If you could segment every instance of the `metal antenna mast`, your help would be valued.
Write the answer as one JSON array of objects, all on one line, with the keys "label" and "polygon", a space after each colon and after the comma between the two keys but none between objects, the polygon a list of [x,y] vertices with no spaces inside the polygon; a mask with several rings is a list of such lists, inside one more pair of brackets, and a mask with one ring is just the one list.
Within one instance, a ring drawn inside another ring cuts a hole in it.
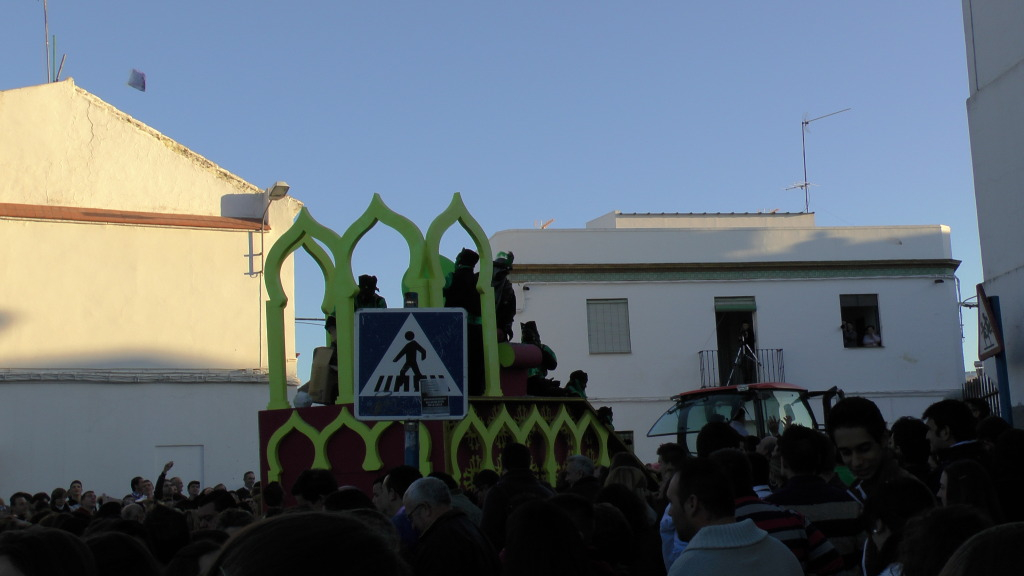
[{"label": "metal antenna mast", "polygon": [[808,180],[806,154],[806,135],[809,124],[815,121],[832,116],[851,110],[853,108],[848,108],[821,116],[808,120],[803,120],[801,124],[802,160],[803,158],[803,181],[785,189],[788,190],[799,188],[803,189],[805,196],[805,213],[809,213],[809,188],[811,184]]}]

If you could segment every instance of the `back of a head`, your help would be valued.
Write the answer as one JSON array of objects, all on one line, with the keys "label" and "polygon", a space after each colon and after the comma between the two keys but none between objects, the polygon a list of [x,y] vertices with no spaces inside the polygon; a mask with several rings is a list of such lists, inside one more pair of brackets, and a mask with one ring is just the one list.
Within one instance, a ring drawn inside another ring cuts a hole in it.
[{"label": "back of a head", "polygon": [[0,556],[6,556],[12,565],[25,576],[93,576],[97,574],[95,562],[92,553],[82,541],[70,533],[59,529],[43,528],[35,528],[28,530],[8,530],[0,533]]},{"label": "back of a head", "polygon": [[338,484],[333,474],[329,470],[319,469],[310,469],[302,471],[293,486],[292,490],[292,494],[296,496],[301,496],[307,503],[312,504],[321,500],[338,489]]},{"label": "back of a head", "polygon": [[746,496],[754,493],[753,488],[752,468],[746,454],[739,449],[727,448],[716,451],[710,455],[710,460],[719,464],[729,479],[734,497]]},{"label": "back of a head", "polygon": [[562,493],[549,498],[548,501],[563,511],[569,516],[586,543],[589,543],[593,533],[594,527],[594,503],[587,498],[577,494],[569,493]]},{"label": "back of a head", "polygon": [[418,503],[425,502],[435,506],[451,506],[451,494],[449,489],[442,480],[434,477],[426,477],[418,479],[411,484],[405,492],[405,501]]},{"label": "back of a head", "polygon": [[778,441],[778,449],[783,461],[783,465],[790,469],[795,475],[814,475],[821,469],[821,458],[823,451],[821,444],[828,442],[819,432],[802,426],[793,425],[787,428]]},{"label": "back of a head", "polygon": [[976,421],[967,404],[962,401],[953,399],[944,399],[929,406],[922,415],[923,420],[932,419],[938,429],[948,428],[953,439],[957,442],[972,440],[976,438]]},{"label": "back of a head", "polygon": [[886,425],[885,421],[880,411],[875,403],[863,397],[846,397],[831,408],[828,414],[828,431],[834,437],[835,430],[841,428],[864,428],[877,443],[884,444]]},{"label": "back of a head", "polygon": [[939,576],[1018,576],[1024,563],[1024,547],[1019,544],[1024,541],[1024,521],[993,526],[973,536],[957,549],[940,572]]},{"label": "back of a head", "polygon": [[221,512],[216,516],[215,529],[230,533],[249,525],[255,521],[254,515],[247,510],[239,508],[231,508]]},{"label": "back of a head", "polygon": [[[342,571],[348,576],[408,575],[409,571],[397,552],[383,538],[361,521],[348,514],[311,512],[280,515],[251,525],[237,534],[227,542],[209,570],[208,574],[229,574],[233,576],[277,576],[281,574],[301,574],[305,576],[332,576]],[[339,561],[344,564],[343,569],[339,567]]]},{"label": "back of a head", "polygon": [[500,478],[500,477],[496,471],[488,469],[484,469],[476,473],[473,478],[473,485],[476,490],[486,490],[496,485]]},{"label": "back of a head", "polygon": [[458,485],[455,480],[450,474],[444,472],[436,471],[429,474],[429,477],[437,478],[444,482],[450,491],[454,491],[459,489]]},{"label": "back of a head", "polygon": [[612,505],[623,514],[633,531],[638,532],[647,528],[648,516],[648,507],[645,501],[632,490],[623,484],[612,483],[604,486],[596,495],[595,503],[604,503]]},{"label": "back of a head", "polygon": [[680,444],[673,442],[660,444],[656,452],[660,460],[669,464],[678,469],[689,456],[686,449]]},{"label": "back of a head", "polygon": [[508,519],[503,557],[505,574],[530,574],[534,576],[544,576],[583,575],[587,566],[586,548],[581,534],[567,513],[550,501],[535,499],[525,501],[510,512]]},{"label": "back of a head", "polygon": [[196,540],[181,549],[164,569],[162,576],[195,576],[203,574],[201,564],[201,558],[208,554],[214,553],[220,550],[222,544],[209,540]]},{"label": "back of a head", "polygon": [[165,565],[179,550],[190,542],[190,535],[187,518],[180,512],[162,505],[155,505],[147,514],[143,524],[146,531],[150,550],[158,562]]},{"label": "back of a head", "polygon": [[528,447],[522,443],[507,443],[502,450],[502,467],[506,470],[529,470],[532,462],[532,455]]},{"label": "back of a head", "polygon": [[148,576],[160,576],[160,569],[149,550],[134,538],[128,535],[118,532],[105,532],[88,538],[84,541],[92,553],[97,567],[98,576],[117,575]]},{"label": "back of a head", "polygon": [[976,534],[992,526],[991,518],[971,506],[949,506],[932,509],[907,521],[899,555],[902,566],[901,576],[933,576],[938,574],[949,558],[963,543]]},{"label": "back of a head", "polygon": [[1005,432],[1013,428],[1007,421],[1000,417],[995,415],[990,415],[978,421],[976,428],[976,435],[979,440],[982,440],[994,445],[1000,436]]},{"label": "back of a head", "polygon": [[584,477],[589,476],[593,476],[595,471],[595,463],[588,457],[581,454],[573,454],[568,457],[566,462],[567,468],[571,466],[582,473]]},{"label": "back of a head", "polygon": [[347,486],[327,496],[324,503],[325,510],[330,511],[336,511],[349,510],[361,508],[376,509],[373,501],[363,492],[357,488],[352,486]]},{"label": "back of a head", "polygon": [[988,514],[996,521],[1001,520],[1001,508],[991,475],[983,465],[974,460],[965,459],[952,462],[943,470],[946,480],[946,500],[948,505],[961,504],[974,506]]},{"label": "back of a head", "polygon": [[680,501],[685,501],[691,494],[696,497],[713,518],[722,518],[733,516],[735,512],[735,497],[731,481],[726,472],[719,463],[710,458],[687,458],[677,475],[678,480],[677,495]]},{"label": "back of a head", "polygon": [[909,416],[905,416],[896,420],[891,426],[892,440],[901,453],[903,461],[908,464],[917,464],[926,463],[931,453],[930,443],[927,439],[928,427],[922,420]]},{"label": "back of a head", "polygon": [[283,488],[279,482],[275,481],[269,483],[262,491],[262,498],[265,505],[269,507],[279,507],[283,505],[284,496],[284,492]]},{"label": "back of a head", "polygon": [[727,448],[732,449],[739,449],[742,445],[744,437],[726,422],[710,422],[702,427],[697,437],[696,444],[698,457],[708,457],[715,451]]},{"label": "back of a head", "polygon": [[407,465],[400,465],[390,470],[386,476],[384,484],[387,490],[395,492],[400,499],[403,496],[411,484],[423,476],[417,468]]},{"label": "back of a head", "polygon": [[866,500],[863,516],[868,526],[874,526],[875,520],[880,520],[894,535],[901,535],[906,522],[911,518],[935,507],[937,502],[928,487],[915,478],[900,477],[884,483]]}]

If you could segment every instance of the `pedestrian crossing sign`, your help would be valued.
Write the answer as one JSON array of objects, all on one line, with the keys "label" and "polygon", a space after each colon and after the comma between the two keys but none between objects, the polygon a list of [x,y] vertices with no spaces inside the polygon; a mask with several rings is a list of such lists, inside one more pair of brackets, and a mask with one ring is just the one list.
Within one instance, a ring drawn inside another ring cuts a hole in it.
[{"label": "pedestrian crossing sign", "polygon": [[360,309],[355,314],[355,415],[359,420],[455,420],[464,418],[468,410],[466,343],[466,314],[464,310],[453,308],[405,308],[401,309]]}]

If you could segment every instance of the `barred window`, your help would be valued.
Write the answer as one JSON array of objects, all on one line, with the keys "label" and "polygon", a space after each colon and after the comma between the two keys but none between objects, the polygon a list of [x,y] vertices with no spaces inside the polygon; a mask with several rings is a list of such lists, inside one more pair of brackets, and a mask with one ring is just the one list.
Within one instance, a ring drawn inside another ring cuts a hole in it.
[{"label": "barred window", "polygon": [[589,348],[591,354],[604,354],[631,353],[628,305],[627,299],[587,299],[587,309]]}]

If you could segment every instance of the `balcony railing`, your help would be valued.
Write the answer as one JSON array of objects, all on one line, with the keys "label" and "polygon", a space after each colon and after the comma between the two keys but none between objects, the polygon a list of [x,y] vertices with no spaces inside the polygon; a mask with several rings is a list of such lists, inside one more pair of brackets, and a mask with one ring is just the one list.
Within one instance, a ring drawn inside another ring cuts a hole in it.
[{"label": "balcony railing", "polygon": [[[785,375],[782,349],[764,349],[758,348],[754,350],[757,361],[755,372],[747,376],[744,369],[755,366],[754,361],[741,359],[740,365],[733,370],[733,358],[721,359],[718,350],[704,350],[699,352],[701,383],[701,388],[715,387],[736,384],[760,382],[785,382]],[[732,382],[727,382],[731,372],[733,375]]]}]

